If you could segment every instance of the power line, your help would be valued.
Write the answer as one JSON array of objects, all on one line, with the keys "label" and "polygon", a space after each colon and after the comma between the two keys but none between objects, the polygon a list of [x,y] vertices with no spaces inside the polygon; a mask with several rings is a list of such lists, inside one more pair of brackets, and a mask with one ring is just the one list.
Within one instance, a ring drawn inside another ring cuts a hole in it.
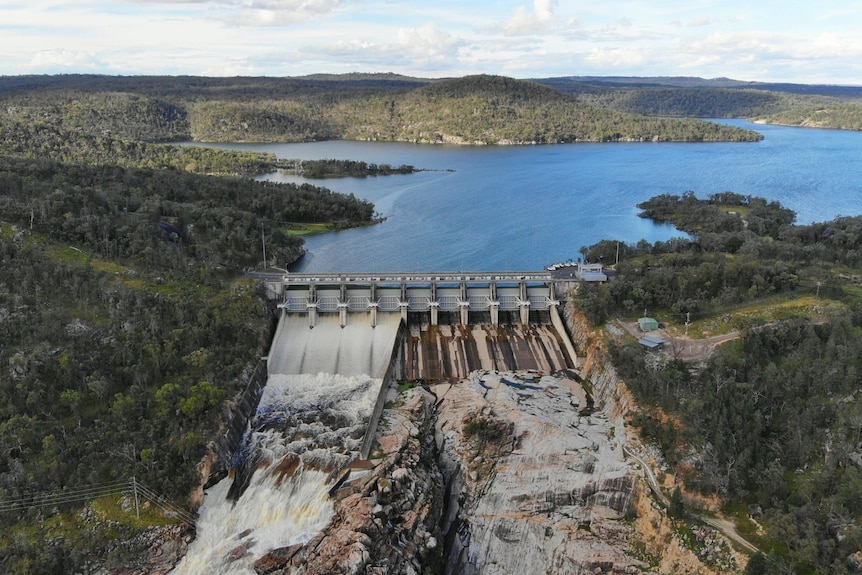
[{"label": "power line", "polygon": [[134,478],[120,482],[115,482],[97,486],[90,486],[74,489],[67,489],[60,491],[35,493],[35,494],[0,500],[0,513],[22,511],[31,508],[48,507],[88,501],[106,496],[130,493],[134,495],[137,509],[138,496],[141,496],[164,511],[173,515],[189,525],[194,526],[196,518],[194,514],[175,504],[162,495],[144,485]]}]

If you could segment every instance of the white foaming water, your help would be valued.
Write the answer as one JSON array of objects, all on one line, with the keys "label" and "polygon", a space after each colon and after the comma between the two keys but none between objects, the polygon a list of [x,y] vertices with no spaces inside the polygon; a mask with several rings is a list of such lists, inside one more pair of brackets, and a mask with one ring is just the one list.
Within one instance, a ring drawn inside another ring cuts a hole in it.
[{"label": "white foaming water", "polygon": [[344,466],[357,456],[360,443],[382,385],[382,379],[363,375],[350,377],[321,373],[316,375],[271,375],[263,394],[243,451],[262,464],[253,474],[248,487],[235,503],[226,497],[233,479],[225,479],[209,490],[200,512],[196,539],[190,546],[187,554],[172,572],[176,575],[254,575],[253,562],[275,548],[304,543],[325,528],[334,512],[328,493],[330,471]]}]

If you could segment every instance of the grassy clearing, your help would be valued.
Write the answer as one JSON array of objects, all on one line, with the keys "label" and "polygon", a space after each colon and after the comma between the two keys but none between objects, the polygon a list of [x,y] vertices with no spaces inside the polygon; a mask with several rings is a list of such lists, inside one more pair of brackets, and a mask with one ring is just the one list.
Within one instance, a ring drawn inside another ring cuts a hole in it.
[{"label": "grassy clearing", "polygon": [[136,513],[134,506],[134,499],[133,494],[102,497],[93,501],[91,506],[101,519],[107,522],[113,522],[139,529],[157,526],[173,525],[180,523],[179,519],[169,516],[159,507],[140,497],[138,508],[141,516]]},{"label": "grassy clearing", "polygon": [[[73,246],[53,242],[40,234],[28,233],[25,240],[27,246],[37,248],[53,261],[63,264],[80,267],[88,267],[112,277],[114,281],[134,290],[158,293],[167,296],[175,296],[181,293],[184,288],[204,289],[199,283],[192,280],[178,282],[173,280],[157,279],[147,277],[134,268],[117,262],[95,257],[91,254]],[[0,233],[11,236],[11,227],[1,226]]]},{"label": "grassy clearing", "polygon": [[726,213],[736,213],[744,220],[747,218],[751,211],[750,207],[746,206],[727,206],[722,205],[718,206],[720,210]]},{"label": "grassy clearing", "polygon": [[304,236],[328,232],[333,230],[332,224],[326,223],[312,223],[308,224],[296,224],[292,227],[285,230],[288,235]]},{"label": "grassy clearing", "polygon": [[862,301],[862,285],[846,284],[841,286],[842,291],[849,296],[858,301]]},{"label": "grassy clearing", "polygon": [[[823,298],[818,299],[810,295],[791,299],[772,299],[748,304],[726,312],[694,321],[688,327],[688,335],[693,338],[700,339],[726,334],[738,330],[797,317],[805,317],[814,322],[847,309],[844,303]],[[668,325],[667,331],[675,335],[685,334],[685,324],[674,323]],[[862,288],[859,295],[862,297]]]}]

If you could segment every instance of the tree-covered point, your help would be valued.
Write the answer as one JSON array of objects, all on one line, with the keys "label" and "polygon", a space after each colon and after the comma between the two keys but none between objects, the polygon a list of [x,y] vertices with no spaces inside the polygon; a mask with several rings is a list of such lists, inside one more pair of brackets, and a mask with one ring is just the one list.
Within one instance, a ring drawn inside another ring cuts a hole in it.
[{"label": "tree-covered point", "polygon": [[633,246],[607,240],[581,250],[587,261],[613,262],[619,257],[613,282],[608,286],[583,288],[576,297],[594,322],[601,323],[612,313],[628,314],[647,308],[672,314],[679,318],[690,312],[696,316],[775,294],[812,293],[818,282],[824,290],[838,295],[845,276],[852,276],[862,264],[862,217],[841,217],[832,221],[801,226],[792,224],[795,214],[778,203],[730,192],[699,199],[690,191],[681,196],[661,195],[639,205],[645,214],[658,220],[671,222],[691,235],[653,244],[643,241]]},{"label": "tree-covered point", "polygon": [[363,161],[326,159],[319,160],[298,160],[291,162],[281,162],[279,167],[286,166],[291,167],[297,173],[306,178],[315,179],[342,177],[355,177],[378,176],[398,174],[409,174],[418,171],[414,166],[405,164],[398,166],[387,164],[368,163]]},{"label": "tree-covered point", "polygon": [[175,170],[151,170],[110,166],[69,165],[51,161],[0,157],[0,218],[106,258],[134,261],[142,265],[182,272],[190,267],[207,268],[223,267],[235,271],[261,262],[259,247],[266,241],[268,262],[283,267],[302,255],[302,239],[285,232],[294,223],[328,222],[337,227],[351,227],[373,223],[374,209],[372,203],[315,186],[262,182],[241,178],[203,176]]},{"label": "tree-covered point", "polygon": [[729,191],[710,195],[706,200],[699,200],[693,191],[687,191],[681,196],[669,194],[657,196],[636,206],[642,210],[640,216],[658,221],[671,223],[680,230],[693,234],[750,231],[759,236],[768,236],[776,238],[779,230],[795,222],[795,213],[791,210],[783,207],[777,202],[770,202],[763,198],[747,196]]}]

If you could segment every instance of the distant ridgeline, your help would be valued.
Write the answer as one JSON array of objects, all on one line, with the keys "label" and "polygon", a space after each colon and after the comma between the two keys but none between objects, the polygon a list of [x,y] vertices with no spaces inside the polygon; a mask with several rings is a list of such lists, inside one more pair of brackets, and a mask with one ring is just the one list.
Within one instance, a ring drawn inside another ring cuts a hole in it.
[{"label": "distant ridgeline", "polygon": [[493,144],[640,141],[753,141],[762,138],[757,132],[691,119],[674,119],[642,116],[639,109],[613,110],[609,98],[588,100],[588,92],[573,96],[541,83],[495,76],[477,76],[437,81],[389,77],[325,77],[285,79],[143,78],[66,76],[58,77],[0,77],[0,154],[43,156],[89,163],[108,162],[140,167],[169,167],[204,173],[258,173],[274,169],[274,155],[159,145],[168,142],[186,140],[217,142],[300,142],[333,139],[400,141],[427,143]]}]

